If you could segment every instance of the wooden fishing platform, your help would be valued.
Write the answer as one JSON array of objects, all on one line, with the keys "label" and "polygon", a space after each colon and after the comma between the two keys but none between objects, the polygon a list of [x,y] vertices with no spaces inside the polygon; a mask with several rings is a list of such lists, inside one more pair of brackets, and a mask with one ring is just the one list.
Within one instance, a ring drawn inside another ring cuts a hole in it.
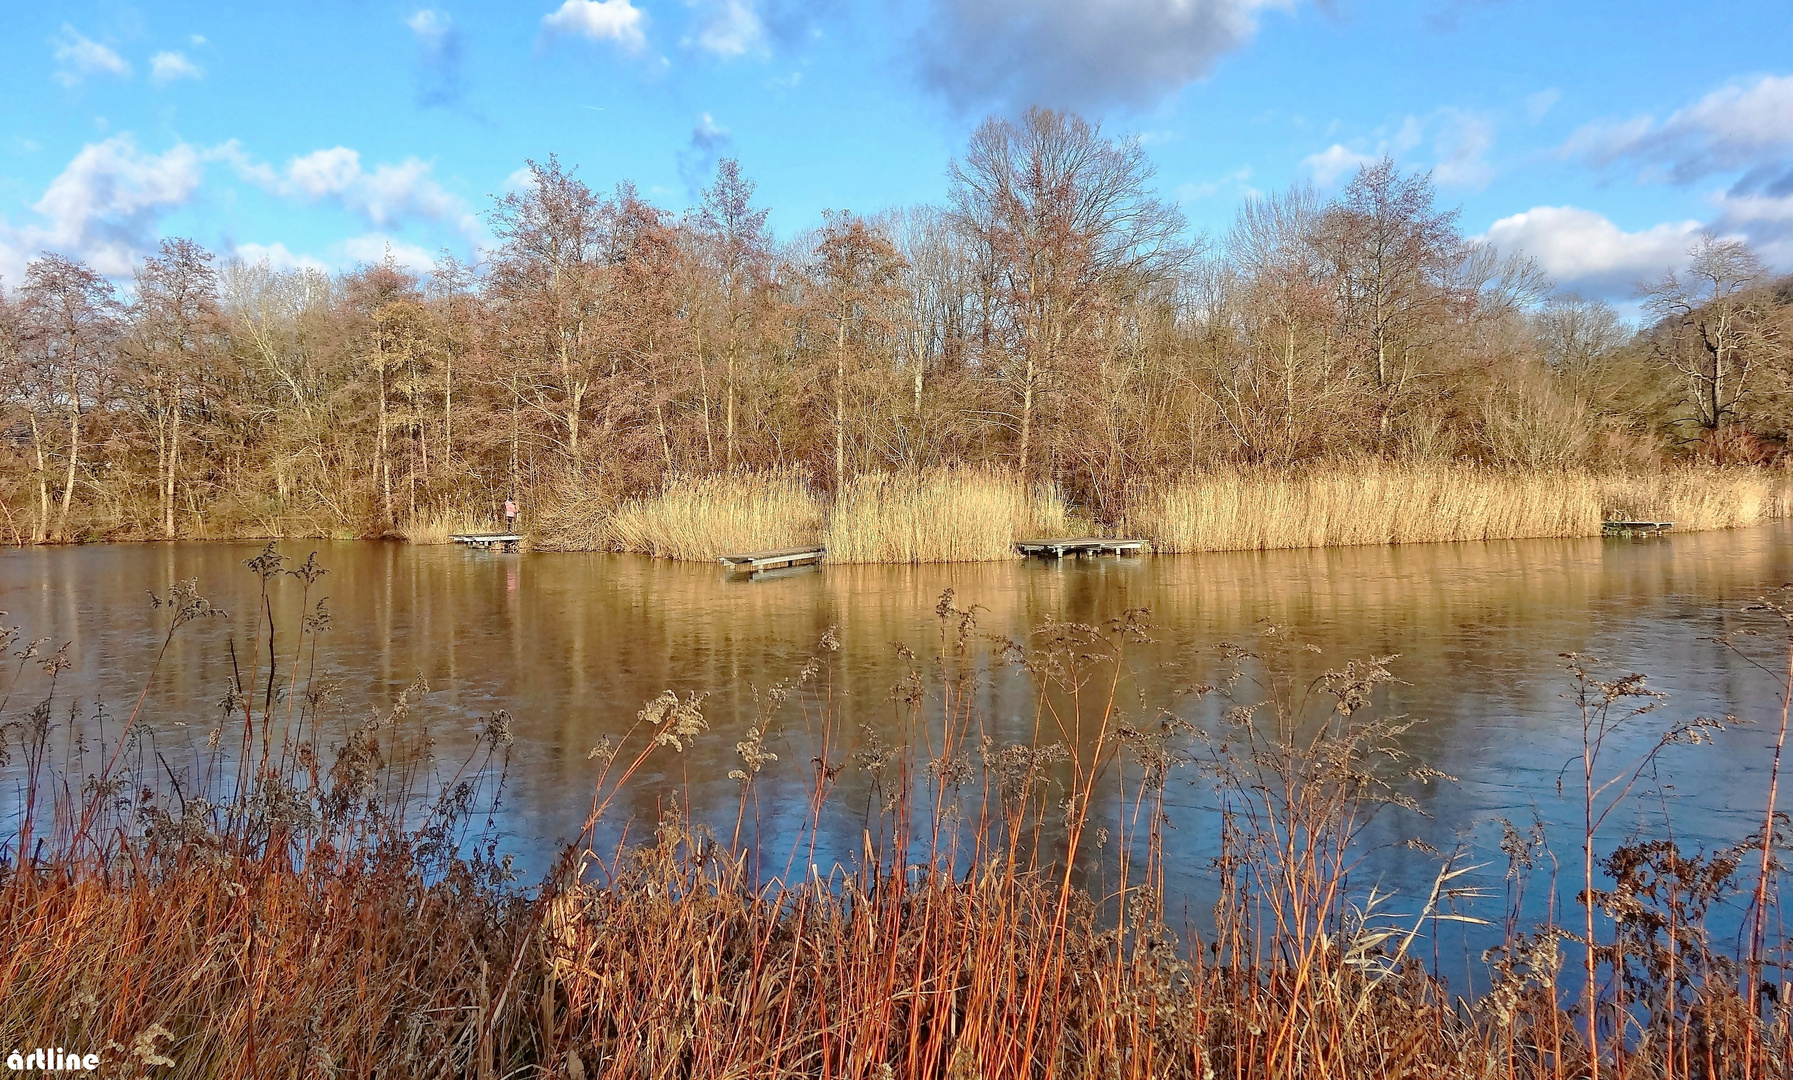
[{"label": "wooden fishing platform", "polygon": [[497,548],[508,551],[517,551],[524,538],[521,534],[453,534],[450,539],[455,543],[488,549]]},{"label": "wooden fishing platform", "polygon": [[1602,521],[1602,532],[1604,536],[1630,537],[1641,536],[1660,535],[1674,528],[1674,522],[1622,521]]},{"label": "wooden fishing platform", "polygon": [[1146,544],[1143,540],[1098,538],[1075,538],[1034,539],[1017,541],[1017,547],[1024,556],[1039,556],[1061,559],[1068,555],[1135,555],[1144,553]]},{"label": "wooden fishing platform", "polygon": [[756,574],[764,571],[819,564],[825,555],[826,549],[822,545],[727,555],[720,556],[718,560],[732,573]]}]

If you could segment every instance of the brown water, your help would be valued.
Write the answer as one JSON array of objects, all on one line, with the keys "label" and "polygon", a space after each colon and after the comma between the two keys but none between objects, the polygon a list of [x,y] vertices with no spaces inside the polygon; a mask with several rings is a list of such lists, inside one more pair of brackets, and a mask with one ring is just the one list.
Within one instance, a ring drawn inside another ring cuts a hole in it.
[{"label": "brown water", "polygon": [[[717,567],[602,554],[509,554],[373,543],[281,543],[295,561],[314,549],[331,572],[318,586],[335,615],[324,653],[355,713],[424,674],[434,691],[427,702],[444,759],[460,760],[487,710],[507,708],[517,723],[505,828],[528,866],[537,866],[583,818],[595,769],[587,750],[626,727],[645,700],[665,690],[712,692],[705,709],[714,732],[676,762],[703,812],[732,815],[737,788],[725,778],[754,709],[750,690],[791,676],[830,626],[839,628],[833,694],[853,724],[889,722],[888,692],[903,670],[891,641],[928,653],[939,641],[934,609],[943,589],[980,606],[980,630],[1016,637],[1051,619],[1096,622],[1129,608],[1151,608],[1159,639],[1130,657],[1144,701],[1171,704],[1174,690],[1209,669],[1205,650],[1219,641],[1249,641],[1268,620],[1322,649],[1317,665],[1369,654],[1401,654],[1383,707],[1426,720],[1408,736],[1412,753],[1461,781],[1421,790],[1430,818],[1391,814],[1377,825],[1389,844],[1417,833],[1444,850],[1468,838],[1498,861],[1496,817],[1545,819],[1563,852],[1573,852],[1577,803],[1557,793],[1557,775],[1578,744],[1560,652],[1596,653],[1617,669],[1644,671],[1670,696],[1662,717],[1734,714],[1766,721],[1779,713],[1774,681],[1709,639],[1743,624],[1742,604],[1793,577],[1793,527],[1775,527],[1644,541],[1559,540],[923,567],[828,567],[754,581],[726,580]],[[211,725],[229,674],[232,634],[243,656],[259,583],[242,565],[256,545],[196,543],[31,549],[0,554],[0,607],[31,636],[70,642],[66,695],[126,711],[146,680],[161,633],[145,594],[189,577],[233,618],[187,626],[153,684],[146,714],[163,745],[184,746],[192,735],[175,724]],[[1614,832],[1658,830],[1667,807],[1684,842],[1740,839],[1757,825],[1771,731],[1730,730],[1713,746],[1674,750],[1647,794],[1617,818]],[[1181,816],[1171,840],[1182,882],[1197,894],[1214,838],[1207,796],[1192,774],[1173,794]],[[980,704],[992,726],[1025,729],[1032,701],[1015,677],[998,671]],[[1372,870],[1397,884],[1430,881],[1431,865],[1392,849],[1371,859]],[[296,607],[288,584],[274,604],[280,650],[290,647]],[[807,750],[774,741],[785,770],[806,769]],[[658,777],[648,777],[638,809],[650,806]],[[772,807],[769,816],[800,817],[800,807]]]}]

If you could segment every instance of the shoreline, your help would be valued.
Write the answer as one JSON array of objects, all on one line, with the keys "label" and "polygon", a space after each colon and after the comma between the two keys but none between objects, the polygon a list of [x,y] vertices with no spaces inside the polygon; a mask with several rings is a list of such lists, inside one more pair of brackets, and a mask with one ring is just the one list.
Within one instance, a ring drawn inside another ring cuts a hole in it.
[{"label": "shoreline", "polygon": [[[1150,554],[1285,550],[1491,540],[1596,537],[1607,520],[1673,521],[1676,534],[1749,527],[1793,516],[1793,472],[1761,467],[1683,466],[1642,473],[1599,473],[1581,470],[1502,470],[1442,463],[1339,463],[1302,471],[1221,470],[1134,486],[1115,521],[1100,522],[1048,484],[1027,485],[999,470],[956,469],[859,477],[831,500],[789,469],[670,480],[659,492],[613,502],[579,491],[558,495],[525,528],[524,550],[640,554],[677,561],[710,562],[727,553],[815,545],[829,549],[824,563],[888,565],[1006,561],[1023,558],[1015,542],[1040,535],[1144,539]],[[428,546],[449,544],[453,533],[492,531],[498,526],[469,515],[442,513],[386,530],[302,529],[279,533],[258,529],[168,538],[125,533],[15,546],[271,540],[390,541]]]}]

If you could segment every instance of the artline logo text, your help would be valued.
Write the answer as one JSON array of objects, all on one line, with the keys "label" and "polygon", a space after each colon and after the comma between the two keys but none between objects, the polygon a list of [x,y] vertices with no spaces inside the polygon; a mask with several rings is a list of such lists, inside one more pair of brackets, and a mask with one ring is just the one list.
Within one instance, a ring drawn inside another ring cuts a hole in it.
[{"label": "artline logo text", "polygon": [[81,1055],[58,1048],[38,1048],[28,1054],[15,1050],[5,1059],[9,1070],[20,1071],[33,1069],[47,1071],[91,1071],[97,1069],[100,1062],[100,1055],[93,1053]]}]

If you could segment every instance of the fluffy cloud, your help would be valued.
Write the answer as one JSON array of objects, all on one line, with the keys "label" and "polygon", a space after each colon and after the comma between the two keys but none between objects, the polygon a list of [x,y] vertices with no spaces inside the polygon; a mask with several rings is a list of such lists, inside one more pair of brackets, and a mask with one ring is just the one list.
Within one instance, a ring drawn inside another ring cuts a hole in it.
[{"label": "fluffy cloud", "polygon": [[115,51],[82,35],[68,24],[64,24],[59,35],[53,41],[53,56],[57,64],[57,70],[53,77],[65,86],[72,87],[79,85],[92,75],[110,75],[128,77],[132,72],[132,67]]},{"label": "fluffy cloud", "polygon": [[1584,127],[1565,144],[1564,152],[1605,166],[1627,159],[1642,162],[1646,177],[1687,183],[1714,173],[1752,168],[1793,148],[1793,76],[1765,76],[1749,85],[1733,85],[1716,90],[1659,123],[1647,116],[1622,122]]},{"label": "fluffy cloud", "polygon": [[1793,267],[1793,169],[1767,168],[1753,171],[1716,199],[1719,210],[1718,228],[1725,232],[1744,235],[1771,264],[1784,269]]},{"label": "fluffy cloud", "polygon": [[277,195],[314,202],[332,202],[363,217],[376,228],[387,228],[415,218],[451,224],[477,245],[484,237],[478,221],[461,199],[446,190],[432,177],[430,164],[414,158],[364,169],[358,151],[342,146],[319,150],[291,159],[282,171],[254,159],[233,142],[214,151],[214,156],[230,162],[241,177]]},{"label": "fluffy cloud", "polygon": [[936,0],[933,13],[917,44],[922,79],[961,111],[975,111],[992,105],[1014,109],[1036,104],[1091,110],[1114,106],[1149,106],[1209,73],[1219,57],[1250,40],[1262,9],[1293,7],[1293,0],[1049,0]]},{"label": "fluffy cloud", "polygon": [[704,13],[703,22],[691,43],[701,49],[723,57],[734,57],[749,53],[764,54],[767,50],[767,28],[752,0],[718,0]]},{"label": "fluffy cloud", "polygon": [[646,48],[645,27],[646,19],[642,10],[633,6],[629,0],[566,0],[559,9],[543,17],[541,24],[543,34],[550,36],[570,35],[583,37],[596,41],[610,41],[628,53],[639,53]]},{"label": "fluffy cloud", "polygon": [[85,260],[101,273],[112,276],[129,275],[136,261],[156,245],[161,217],[191,201],[203,178],[202,152],[182,142],[160,155],[142,152],[128,134],[85,146],[53,181],[33,208],[41,223],[22,227],[0,226],[0,244],[14,253],[5,261],[15,263],[42,250],[52,250]]},{"label": "fluffy cloud", "polygon": [[341,247],[349,263],[364,265],[382,262],[389,256],[400,265],[414,272],[425,274],[434,269],[435,261],[431,253],[418,245],[379,233],[374,233],[347,239]]},{"label": "fluffy cloud", "polygon": [[446,13],[426,8],[415,12],[405,21],[418,43],[420,66],[417,103],[424,107],[455,105],[463,98],[465,90],[465,36]]},{"label": "fluffy cloud", "polygon": [[1348,174],[1353,174],[1360,168],[1380,160],[1378,156],[1351,150],[1339,143],[1335,143],[1326,149],[1302,159],[1301,165],[1322,187],[1331,187]]},{"label": "fluffy cloud", "polygon": [[244,243],[235,245],[230,252],[230,257],[251,265],[265,262],[273,271],[284,272],[300,269],[309,269],[327,273],[331,269],[326,263],[312,256],[292,252],[284,243],[276,242],[272,244]]},{"label": "fluffy cloud", "polygon": [[[1375,140],[1372,149],[1357,149],[1344,143],[1336,143],[1303,159],[1301,166],[1321,187],[1332,187],[1355,173],[1359,168],[1389,157],[1405,162],[1416,157],[1431,160],[1426,166],[1440,186],[1479,189],[1494,179],[1494,169],[1485,159],[1494,144],[1495,127],[1485,115],[1444,107],[1423,116],[1407,115],[1391,131],[1384,127]],[[1352,140],[1359,146],[1367,145],[1370,140]],[[1430,155],[1423,151],[1429,139]]]},{"label": "fluffy cloud", "polygon": [[1626,232],[1596,211],[1569,206],[1542,206],[1498,220],[1480,239],[1491,242],[1504,251],[1519,251],[1534,257],[1561,288],[1592,296],[1627,297],[1637,281],[1651,279],[1685,263],[1688,250],[1704,227],[1697,221],[1663,223],[1642,231]]},{"label": "fluffy cloud", "polygon": [[180,53],[165,51],[154,54],[151,59],[150,80],[160,86],[181,79],[200,79],[204,71]]}]

